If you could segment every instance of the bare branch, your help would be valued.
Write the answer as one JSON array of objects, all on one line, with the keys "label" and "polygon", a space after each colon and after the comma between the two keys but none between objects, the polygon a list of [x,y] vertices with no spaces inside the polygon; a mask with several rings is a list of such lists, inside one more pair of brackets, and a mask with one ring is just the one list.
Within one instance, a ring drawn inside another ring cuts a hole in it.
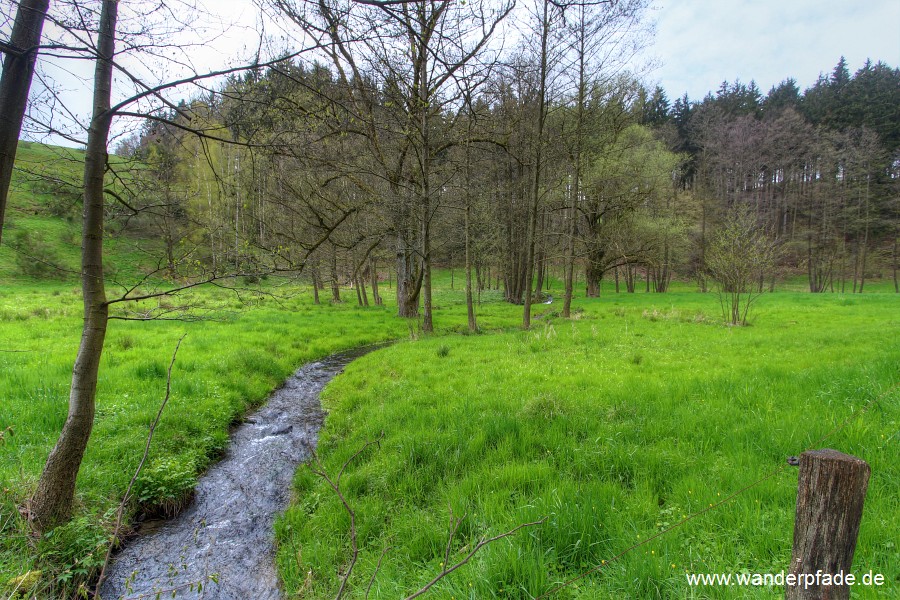
[{"label": "bare branch", "polygon": [[171,380],[172,370],[181,344],[187,334],[183,334],[176,344],[167,372],[166,387],[165,395],[156,416],[149,429],[142,457],[128,485],[118,508],[116,521],[112,535],[98,579],[93,596],[95,600],[99,598],[100,589],[105,577],[107,568],[120,531],[125,508],[130,498],[133,487],[148,457],[154,433],[170,397],[171,391]]},{"label": "bare branch", "polygon": [[[468,563],[475,554],[484,547],[495,542],[513,535],[523,528],[532,527],[543,524],[546,520],[546,516],[540,520],[521,524],[501,534],[488,538],[483,538],[467,553],[465,557],[453,565],[448,567],[446,561],[442,571],[418,591],[406,597],[406,600],[411,600],[424,594],[432,587],[442,579],[451,573]],[[451,536],[456,531],[462,518],[455,523]]]}]

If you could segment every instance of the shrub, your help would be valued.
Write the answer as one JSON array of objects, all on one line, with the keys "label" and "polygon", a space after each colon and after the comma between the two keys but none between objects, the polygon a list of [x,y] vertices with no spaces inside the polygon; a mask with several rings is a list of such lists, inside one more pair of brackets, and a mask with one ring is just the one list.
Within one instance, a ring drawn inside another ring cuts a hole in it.
[{"label": "shrub", "polygon": [[714,235],[706,254],[706,267],[710,276],[718,285],[719,298],[725,321],[733,325],[746,325],[748,314],[753,301],[763,292],[763,280],[771,271],[775,262],[775,245],[752,213],[747,208],[734,208]]},{"label": "shrub", "polygon": [[145,512],[151,515],[163,515],[169,517],[177,513],[189,501],[196,483],[194,460],[183,456],[159,459],[143,469],[136,482],[135,488],[137,497]]}]

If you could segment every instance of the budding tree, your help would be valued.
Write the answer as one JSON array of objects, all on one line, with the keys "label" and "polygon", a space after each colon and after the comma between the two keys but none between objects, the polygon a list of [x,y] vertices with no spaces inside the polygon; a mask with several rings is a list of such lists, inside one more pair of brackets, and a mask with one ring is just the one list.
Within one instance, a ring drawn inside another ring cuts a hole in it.
[{"label": "budding tree", "polygon": [[734,207],[720,227],[713,235],[706,252],[706,265],[710,278],[717,283],[720,302],[725,322],[734,325],[746,325],[751,306],[762,292],[762,287],[757,284],[772,268],[775,262],[775,244],[750,210],[742,207]]}]

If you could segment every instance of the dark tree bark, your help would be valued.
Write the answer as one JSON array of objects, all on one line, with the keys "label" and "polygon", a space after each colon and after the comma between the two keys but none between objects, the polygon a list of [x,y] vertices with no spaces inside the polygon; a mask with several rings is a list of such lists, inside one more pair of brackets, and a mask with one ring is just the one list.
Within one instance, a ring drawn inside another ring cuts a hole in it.
[{"label": "dark tree bark", "polygon": [[898,281],[898,237],[895,232],[893,243],[892,260],[892,273],[895,290],[895,293],[900,293],[900,281]]},{"label": "dark tree bark", "polygon": [[108,321],[108,305],[106,299],[103,270],[104,178],[107,162],[107,142],[112,117],[110,106],[118,0],[104,0],[101,10],[97,40],[93,110],[84,164],[84,206],[81,274],[84,312],[83,332],[73,371],[68,416],[56,445],[50,454],[31,501],[31,517],[38,530],[46,531],[70,518],[73,505],[76,479],[91,432],[94,418],[97,378]]},{"label": "dark tree bark", "polygon": [[332,300],[333,303],[341,303],[339,280],[338,282],[337,257],[337,248],[332,242],[331,265],[331,278]]},{"label": "dark tree bark", "polygon": [[9,42],[10,49],[5,50],[2,76],[0,80],[0,241],[1,241],[8,195],[17,148],[18,140],[27,104],[28,96],[36,62],[43,24],[49,5],[49,0],[22,0],[19,5]]},{"label": "dark tree bark", "polygon": [[318,305],[320,304],[319,291],[320,281],[319,283],[318,268],[314,266],[311,270],[313,292],[314,300],[314,304]]}]

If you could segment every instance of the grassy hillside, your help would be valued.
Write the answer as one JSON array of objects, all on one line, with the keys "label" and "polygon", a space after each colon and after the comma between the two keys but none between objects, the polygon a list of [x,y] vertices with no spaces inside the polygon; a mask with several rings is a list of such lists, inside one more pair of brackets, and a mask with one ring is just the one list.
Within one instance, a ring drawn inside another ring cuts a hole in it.
[{"label": "grassy hillside", "polygon": [[[84,153],[80,150],[20,141],[11,187],[3,233],[3,243],[0,247],[0,282],[77,281],[80,259],[81,211],[81,188]],[[152,240],[131,238],[126,236],[108,235],[106,239],[105,271],[112,277],[133,278],[141,271],[141,264],[145,259],[139,247],[153,247],[156,242]]]}]

